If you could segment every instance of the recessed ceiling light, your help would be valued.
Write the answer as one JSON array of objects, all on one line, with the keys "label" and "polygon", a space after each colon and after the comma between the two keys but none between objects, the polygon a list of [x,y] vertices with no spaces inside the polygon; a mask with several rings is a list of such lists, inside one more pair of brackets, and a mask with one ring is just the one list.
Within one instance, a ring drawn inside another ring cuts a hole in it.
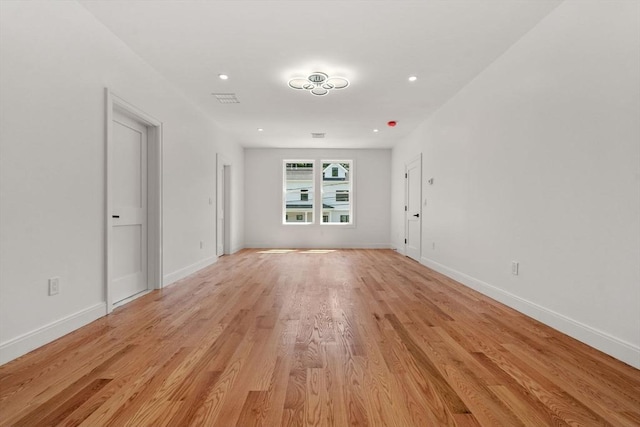
[{"label": "recessed ceiling light", "polygon": [[261,128],[258,128],[257,131],[259,132],[261,132],[265,129]]},{"label": "recessed ceiling light", "polygon": [[230,77],[228,75],[224,74],[219,74],[219,78],[222,80],[226,80]]},{"label": "recessed ceiling light", "polygon": [[374,134],[375,133],[379,132],[379,130],[377,129],[373,129]]},{"label": "recessed ceiling light", "polygon": [[417,76],[411,76],[407,79],[411,82],[413,82],[417,80]]}]

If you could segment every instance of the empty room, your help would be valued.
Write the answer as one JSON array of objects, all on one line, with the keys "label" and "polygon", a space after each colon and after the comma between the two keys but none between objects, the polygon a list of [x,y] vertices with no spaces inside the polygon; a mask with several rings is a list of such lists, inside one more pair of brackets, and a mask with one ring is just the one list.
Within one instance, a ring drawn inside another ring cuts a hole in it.
[{"label": "empty room", "polygon": [[0,426],[399,426],[640,426],[640,2],[636,0],[0,0]]}]

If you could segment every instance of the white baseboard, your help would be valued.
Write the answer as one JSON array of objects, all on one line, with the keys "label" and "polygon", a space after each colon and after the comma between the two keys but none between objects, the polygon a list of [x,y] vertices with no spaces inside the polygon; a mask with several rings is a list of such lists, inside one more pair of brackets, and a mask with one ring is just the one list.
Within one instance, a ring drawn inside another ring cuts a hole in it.
[{"label": "white baseboard", "polygon": [[510,293],[494,286],[429,259],[422,257],[420,263],[508,306],[576,339],[640,370],[640,347],[610,335],[597,329]]},{"label": "white baseboard", "polygon": [[169,274],[163,276],[163,286],[168,286],[168,285],[188,276],[204,268],[217,262],[218,256],[207,258],[188,266]]},{"label": "white baseboard", "polygon": [[402,255],[406,255],[405,250],[405,246],[403,245],[401,246],[391,245],[390,249],[394,250],[398,253]]},{"label": "white baseboard", "polygon": [[245,246],[243,245],[239,245],[231,248],[231,254],[234,254],[239,251],[245,248]]},{"label": "white baseboard", "polygon": [[312,244],[301,246],[303,245],[274,245],[271,243],[247,243],[244,248],[263,249],[284,249],[282,248],[291,249],[390,249],[391,245],[387,243],[364,244],[360,243],[352,244],[320,245]]},{"label": "white baseboard", "polygon": [[57,339],[81,327],[86,325],[107,314],[106,303],[102,302],[43,326],[35,330],[12,339],[0,344],[0,366],[33,350]]}]

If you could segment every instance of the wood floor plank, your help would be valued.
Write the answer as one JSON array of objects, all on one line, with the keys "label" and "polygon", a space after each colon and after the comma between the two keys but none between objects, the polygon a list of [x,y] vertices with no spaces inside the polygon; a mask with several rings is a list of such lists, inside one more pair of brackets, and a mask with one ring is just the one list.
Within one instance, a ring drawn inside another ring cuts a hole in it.
[{"label": "wood floor plank", "polygon": [[254,426],[457,426],[520,425],[531,426],[594,425],[640,426],[640,372],[390,250],[251,250],[220,258],[217,263],[162,290],[151,292],[106,316],[0,368],[0,426]]}]

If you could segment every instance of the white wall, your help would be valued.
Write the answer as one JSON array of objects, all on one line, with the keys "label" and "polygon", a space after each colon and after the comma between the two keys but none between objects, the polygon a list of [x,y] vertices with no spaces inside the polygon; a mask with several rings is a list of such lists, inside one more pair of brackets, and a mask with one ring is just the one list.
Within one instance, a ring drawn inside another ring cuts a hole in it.
[{"label": "white wall", "polygon": [[[234,212],[242,218],[243,151],[207,117],[76,2],[21,2],[1,1],[0,6],[0,316],[0,364],[105,314],[104,290],[105,86],[164,124],[164,282],[169,282],[215,260],[215,203],[209,206],[209,196],[215,200],[215,153],[221,152],[234,163]],[[60,276],[60,295],[47,296],[47,278]],[[242,247],[242,220],[233,225],[233,246]],[[206,243],[200,250],[200,240]]]},{"label": "white wall", "polygon": [[[390,244],[390,168],[391,150],[281,149],[245,149],[245,242],[247,247],[274,248],[388,248]],[[353,170],[355,209],[355,226],[320,224],[282,224],[282,196],[283,162],[285,160],[316,160],[316,168],[320,160],[354,160]]]},{"label": "white wall", "polygon": [[[422,262],[628,363],[640,368],[640,2],[596,2],[583,0],[565,2],[424,123],[422,127],[393,151],[393,195],[399,194],[404,185],[398,177],[405,160],[423,152],[423,196],[427,202],[423,218]],[[392,233],[394,245],[399,246],[403,228],[401,211],[392,212]],[[510,274],[511,260],[520,262],[520,276]],[[430,176],[435,178],[434,186],[425,185]]]}]

